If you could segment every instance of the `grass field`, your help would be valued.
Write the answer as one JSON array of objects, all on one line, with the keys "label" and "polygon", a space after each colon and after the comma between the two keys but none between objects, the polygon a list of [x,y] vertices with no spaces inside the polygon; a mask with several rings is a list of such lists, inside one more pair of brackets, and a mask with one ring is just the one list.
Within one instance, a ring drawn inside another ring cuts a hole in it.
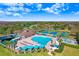
[{"label": "grass field", "polygon": [[66,46],[65,45],[64,50],[62,53],[56,53],[56,56],[79,56],[79,49],[74,48]]},{"label": "grass field", "polygon": [[[16,54],[13,52],[7,49],[2,47],[1,45],[0,47],[0,56],[49,56],[47,53],[47,51],[45,52],[42,51],[38,53],[38,52],[29,53],[23,54]],[[65,46],[64,49],[65,50],[61,53],[59,53],[55,52],[55,56],[79,56],[79,49],[72,48],[67,46]]]}]

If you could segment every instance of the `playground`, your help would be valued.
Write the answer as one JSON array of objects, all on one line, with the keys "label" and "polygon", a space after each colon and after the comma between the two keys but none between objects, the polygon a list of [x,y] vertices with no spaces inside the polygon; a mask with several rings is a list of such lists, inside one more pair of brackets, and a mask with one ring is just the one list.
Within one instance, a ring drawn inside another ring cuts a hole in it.
[{"label": "playground", "polygon": [[[72,45],[76,45],[78,43],[75,41],[67,38],[65,37],[70,35],[69,34],[68,32],[64,32],[58,33],[60,32],[53,32],[55,31],[51,32],[46,31],[38,32],[34,32],[26,30],[27,31],[24,30],[15,34],[10,34],[5,36],[1,36],[0,39],[0,45],[6,49],[10,49],[9,50],[14,52],[16,54],[20,54],[24,53],[22,54],[31,53],[37,51],[38,52],[42,52],[40,51],[45,52],[46,50],[47,54],[48,55],[52,55],[50,56],[54,55],[54,53],[56,50],[59,51],[61,46],[63,46],[64,42],[65,43],[72,44]],[[64,46],[62,49],[63,52]]]}]

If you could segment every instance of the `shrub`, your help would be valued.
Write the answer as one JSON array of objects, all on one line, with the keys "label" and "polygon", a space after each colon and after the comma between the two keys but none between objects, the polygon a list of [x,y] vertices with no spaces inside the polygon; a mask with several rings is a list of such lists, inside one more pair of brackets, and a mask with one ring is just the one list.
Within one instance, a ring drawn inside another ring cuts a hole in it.
[{"label": "shrub", "polygon": [[70,47],[79,49],[79,45],[75,45],[64,43],[65,46],[69,46]]}]

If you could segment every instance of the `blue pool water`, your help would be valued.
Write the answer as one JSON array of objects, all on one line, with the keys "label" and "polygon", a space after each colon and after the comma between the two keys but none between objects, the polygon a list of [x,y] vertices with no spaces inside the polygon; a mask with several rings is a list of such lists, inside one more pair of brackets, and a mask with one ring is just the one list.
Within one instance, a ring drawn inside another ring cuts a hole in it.
[{"label": "blue pool water", "polygon": [[38,36],[40,35],[36,35],[32,37],[32,40],[39,43],[39,45],[32,46],[32,45],[29,46],[25,45],[27,46],[23,46],[19,48],[17,49],[19,50],[28,50],[37,49],[41,49],[45,48],[45,46],[52,38],[45,36],[42,35]]},{"label": "blue pool water", "polygon": [[[42,35],[36,35],[32,37],[32,40],[38,43],[40,45],[31,46],[33,45],[27,46],[28,45],[20,47],[20,50],[28,50],[37,49],[41,49],[45,48],[45,46],[48,42],[52,40],[52,39],[53,38]],[[58,49],[58,45],[57,44],[53,47],[57,47]]]},{"label": "blue pool water", "polygon": [[36,42],[37,42],[42,45],[46,45],[52,38],[41,35],[42,36],[36,36],[32,37],[32,40]]}]

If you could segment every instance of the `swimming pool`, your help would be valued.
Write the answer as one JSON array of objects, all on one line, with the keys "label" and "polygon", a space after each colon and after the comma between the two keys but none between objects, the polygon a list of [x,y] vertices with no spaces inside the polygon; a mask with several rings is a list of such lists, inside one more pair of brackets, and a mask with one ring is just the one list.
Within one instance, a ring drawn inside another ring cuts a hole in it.
[{"label": "swimming pool", "polygon": [[50,37],[45,36],[41,35],[35,35],[37,36],[33,36],[32,39],[34,41],[42,45],[46,45],[48,42],[52,40],[52,38]]},{"label": "swimming pool", "polygon": [[[33,37],[32,35],[32,40],[38,43],[38,45],[33,45],[35,46],[31,45],[27,45],[20,47],[20,50],[29,50],[36,49],[40,49],[45,48],[46,44],[53,39],[52,38],[52,37],[41,35],[34,35]],[[57,44],[55,45],[53,46],[57,48],[58,48],[59,45]]]}]

